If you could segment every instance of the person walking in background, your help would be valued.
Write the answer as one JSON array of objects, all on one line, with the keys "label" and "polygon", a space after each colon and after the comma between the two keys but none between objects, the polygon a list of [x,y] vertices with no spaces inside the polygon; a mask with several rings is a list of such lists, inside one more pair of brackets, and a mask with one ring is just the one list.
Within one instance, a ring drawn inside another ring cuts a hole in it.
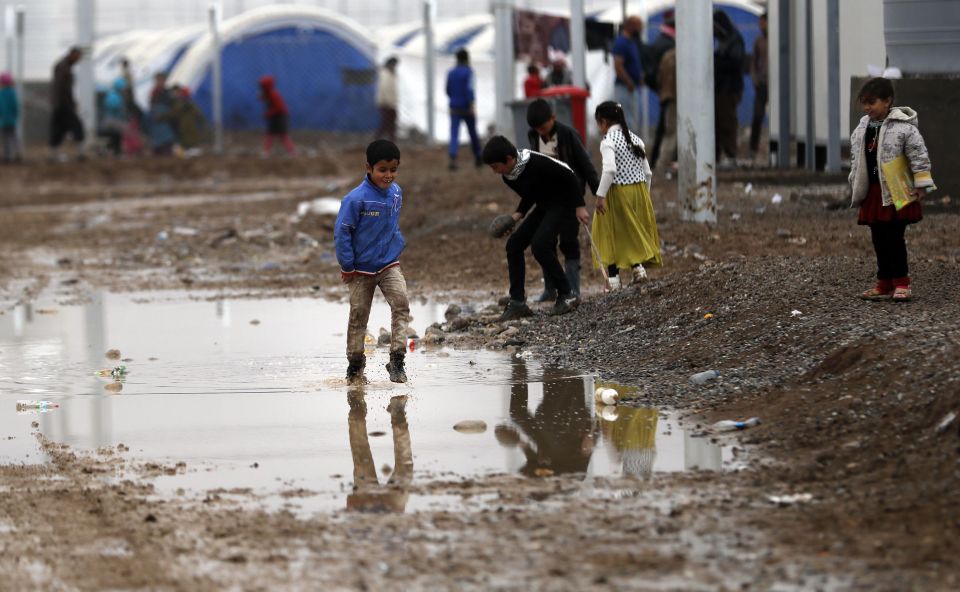
[{"label": "person walking in background", "polygon": [[386,61],[380,71],[376,98],[380,119],[379,126],[375,137],[396,141],[397,129],[398,101],[398,92],[396,74],[396,69],[398,62],[397,57],[390,57]]},{"label": "person walking in background", "polygon": [[524,82],[524,94],[525,98],[535,98],[540,96],[543,88],[544,82],[540,75],[539,67],[534,63],[528,64],[527,71],[528,75]]},{"label": "person walking in background", "polygon": [[14,81],[10,73],[4,72],[0,74],[0,135],[2,135],[3,153],[3,163],[19,162],[22,158],[17,131],[17,125],[20,115],[19,101],[14,88]]},{"label": "person walking in background", "polygon": [[654,212],[649,192],[651,174],[641,139],[629,130],[623,109],[619,104],[608,101],[597,105],[594,118],[603,137],[600,146],[602,170],[597,196],[596,213],[593,219],[592,236],[601,259],[594,264],[608,267],[609,288],[614,289],[620,286],[619,269],[632,268],[632,284],[647,280],[645,266],[661,266],[660,241]]},{"label": "person walking in background", "polygon": [[655,167],[659,174],[665,174],[674,172],[677,159],[677,111],[676,98],[677,94],[676,85],[676,49],[670,49],[663,56],[660,61],[658,78],[661,113],[660,117],[663,124],[663,134],[659,148],[660,152]]},{"label": "person walking in background", "polygon": [[263,141],[262,156],[266,158],[270,156],[274,137],[279,138],[289,156],[295,155],[295,147],[288,131],[288,109],[282,96],[275,86],[275,80],[272,76],[266,75],[259,80],[260,92],[260,97],[265,107],[264,117],[267,125]]},{"label": "person walking in background", "polygon": [[[577,132],[572,128],[558,121],[549,103],[543,99],[536,99],[527,108],[528,136],[529,144],[534,150],[563,162],[573,170],[579,182],[579,194],[583,195],[586,184],[595,195],[599,184],[599,179],[595,168]],[[571,291],[575,297],[580,298],[580,246],[579,233],[580,225],[573,210],[564,221],[559,234],[559,248],[564,257],[564,272],[571,286]],[[544,276],[544,291],[536,301],[540,302],[555,300],[557,293],[557,288],[548,276]]]},{"label": "person walking in background", "polygon": [[908,107],[893,107],[894,89],[890,79],[872,78],[864,84],[857,96],[865,113],[850,137],[851,170],[849,176],[851,187],[851,207],[859,205],[858,224],[869,226],[877,260],[877,285],[861,294],[862,299],[904,301],[912,299],[905,238],[906,226],[922,220],[922,201],[929,191],[936,189],[931,174],[931,164],[924,140],[918,128],[917,112]]},{"label": "person walking in background", "polygon": [[750,144],[751,158],[755,160],[759,151],[759,141],[768,102],[768,48],[767,25],[767,14],[765,11],[759,18],[759,26],[761,35],[757,37],[749,63],[749,73],[755,90],[750,138]]},{"label": "person walking in background", "polygon": [[148,132],[151,149],[154,155],[163,156],[171,155],[177,140],[173,110],[173,100],[170,89],[166,85],[167,75],[161,71],[154,75],[154,85],[151,91],[148,117],[149,123]]},{"label": "person walking in background", "polygon": [[456,52],[457,65],[448,72],[446,83],[446,93],[449,98],[450,121],[451,120],[449,151],[449,169],[454,170],[458,169],[457,160],[459,145],[459,133],[461,121],[466,124],[475,161],[475,166],[482,166],[480,141],[476,128],[474,74],[469,64],[469,54],[466,49],[461,49]]},{"label": "person walking in background", "polygon": [[643,71],[638,43],[643,29],[643,20],[637,16],[631,16],[624,23],[621,34],[615,41],[612,50],[614,57],[615,78],[614,87],[614,98],[623,108],[628,126],[633,129],[637,129],[639,118],[639,106],[638,91],[643,79]]},{"label": "person walking in background", "polygon": [[51,158],[62,162],[67,158],[59,150],[68,133],[72,136],[77,148],[78,159],[83,157],[83,144],[85,137],[84,128],[77,112],[77,106],[73,93],[74,76],[71,68],[82,59],[82,52],[78,47],[74,47],[54,66],[51,90],[51,111],[50,138]]},{"label": "person walking in background", "polygon": [[544,88],[560,86],[567,86],[572,85],[572,74],[567,67],[565,55],[560,51],[554,51],[551,63],[551,68],[544,82]]},{"label": "person walking in background", "polygon": [[646,47],[647,51],[644,57],[645,84],[658,95],[660,109],[654,141],[653,149],[650,155],[649,160],[652,168],[656,168],[662,144],[666,130],[666,121],[667,103],[674,100],[676,96],[675,85],[675,79],[673,83],[673,91],[666,96],[662,88],[663,83],[660,78],[662,60],[667,52],[676,47],[674,11],[671,9],[666,11],[663,18],[664,22],[660,26],[660,32],[654,41]]},{"label": "person walking in background", "polygon": [[718,9],[713,14],[714,34],[716,42],[714,57],[714,74],[716,149],[720,167],[732,167],[737,154],[737,138],[739,126],[737,115],[737,107],[742,97],[743,87],[744,64],[746,57],[744,40],[727,13]]},{"label": "person walking in background", "polygon": [[99,135],[107,139],[107,148],[115,157],[122,154],[122,144],[128,119],[125,106],[124,93],[127,87],[127,80],[123,77],[117,77],[110,89],[104,96],[101,110],[102,118],[99,130]]},{"label": "person walking in background", "polygon": [[192,98],[188,88],[176,85],[172,88],[173,108],[173,114],[180,148],[186,151],[194,151],[185,155],[193,155],[199,152],[198,146],[201,142],[205,118],[199,107]]}]

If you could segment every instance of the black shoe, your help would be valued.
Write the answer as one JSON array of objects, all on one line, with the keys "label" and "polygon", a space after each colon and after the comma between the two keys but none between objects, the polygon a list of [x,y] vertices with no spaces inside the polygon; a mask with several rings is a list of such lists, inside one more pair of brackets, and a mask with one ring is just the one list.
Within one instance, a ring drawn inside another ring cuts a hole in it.
[{"label": "black shoe", "polygon": [[458,165],[456,160],[451,159],[449,162],[448,166],[448,170],[453,171],[457,170],[458,169]]},{"label": "black shoe", "polygon": [[525,302],[511,299],[507,305],[504,311],[498,319],[501,322],[518,319],[520,318],[533,316],[533,312]]},{"label": "black shoe", "polygon": [[478,157],[478,158],[475,159],[475,168],[480,169],[484,166],[484,163],[482,159]]},{"label": "black shoe", "polygon": [[407,383],[407,378],[404,366],[404,353],[391,353],[390,360],[386,365],[387,370],[391,381],[397,383]]},{"label": "black shoe", "polygon": [[551,310],[549,314],[554,316],[566,314],[575,310],[579,304],[579,299],[575,296],[571,294],[559,297]]},{"label": "black shoe", "polygon": [[354,383],[363,379],[363,372],[365,365],[365,357],[360,357],[358,358],[353,358],[348,360],[349,362],[346,375],[347,382]]},{"label": "black shoe", "polygon": [[545,289],[543,293],[535,301],[539,303],[546,302],[555,301],[557,297],[557,293],[556,290],[547,290]]}]

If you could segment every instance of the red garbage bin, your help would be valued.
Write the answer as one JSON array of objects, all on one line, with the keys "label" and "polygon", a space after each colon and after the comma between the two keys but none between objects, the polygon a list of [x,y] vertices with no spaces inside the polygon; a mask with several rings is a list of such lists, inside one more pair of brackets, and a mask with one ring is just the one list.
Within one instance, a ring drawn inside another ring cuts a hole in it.
[{"label": "red garbage bin", "polygon": [[571,116],[573,127],[579,132],[585,145],[587,140],[586,131],[586,101],[590,94],[588,90],[580,87],[572,86],[555,86],[544,89],[541,93],[540,97],[564,97],[569,99],[571,110]]}]

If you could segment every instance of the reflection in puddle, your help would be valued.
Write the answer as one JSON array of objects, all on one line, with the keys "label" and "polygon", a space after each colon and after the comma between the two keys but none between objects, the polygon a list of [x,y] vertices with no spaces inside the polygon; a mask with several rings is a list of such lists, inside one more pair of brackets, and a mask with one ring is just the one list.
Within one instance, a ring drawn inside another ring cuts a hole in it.
[{"label": "reflection in puddle", "polygon": [[[60,307],[47,303],[17,308],[0,317],[0,463],[44,462],[32,435],[31,422],[50,440],[85,450],[126,445],[124,456],[136,462],[186,463],[187,469],[150,478],[160,495],[202,495],[211,490],[237,491],[248,489],[281,507],[307,512],[337,510],[397,512],[464,503],[456,496],[410,494],[407,486],[505,473],[534,477],[581,473],[585,478],[626,475],[647,479],[654,473],[696,469],[723,470],[732,459],[730,451],[682,431],[672,415],[656,410],[621,406],[598,408],[594,401],[595,379],[489,351],[419,350],[407,357],[408,384],[388,383],[385,368],[387,349],[371,349],[366,372],[371,384],[350,391],[344,381],[343,335],[347,306],[318,299],[206,301],[186,300],[182,294],[136,296],[103,294],[84,306]],[[118,347],[129,370],[121,392],[109,393],[94,372],[113,363],[104,359],[104,351]],[[16,415],[17,399],[44,399],[60,404],[60,408],[40,415]],[[413,306],[414,327],[419,330],[444,317],[442,304]],[[388,324],[390,308],[379,302],[369,324],[371,331]],[[463,434],[452,427],[464,419],[493,427]],[[629,395],[630,388],[605,384]]]}]

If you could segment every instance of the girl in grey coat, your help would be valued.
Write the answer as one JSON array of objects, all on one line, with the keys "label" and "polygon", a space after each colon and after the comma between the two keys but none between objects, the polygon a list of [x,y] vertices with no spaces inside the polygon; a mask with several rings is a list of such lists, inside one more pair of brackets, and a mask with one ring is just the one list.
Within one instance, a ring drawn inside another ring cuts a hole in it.
[{"label": "girl in grey coat", "polygon": [[[865,83],[858,96],[866,114],[851,135],[851,169],[849,180],[852,188],[851,207],[859,204],[858,224],[869,226],[877,258],[877,285],[861,294],[863,299],[905,301],[911,298],[910,281],[904,235],[906,226],[920,221],[922,217],[921,201],[928,191],[935,189],[930,171],[931,167],[927,150],[917,124],[917,113],[908,107],[892,107],[894,93],[892,83],[885,78],[873,78]],[[904,173],[912,184],[908,203],[895,203],[894,197],[899,181],[894,172],[897,159],[904,161]]]}]

